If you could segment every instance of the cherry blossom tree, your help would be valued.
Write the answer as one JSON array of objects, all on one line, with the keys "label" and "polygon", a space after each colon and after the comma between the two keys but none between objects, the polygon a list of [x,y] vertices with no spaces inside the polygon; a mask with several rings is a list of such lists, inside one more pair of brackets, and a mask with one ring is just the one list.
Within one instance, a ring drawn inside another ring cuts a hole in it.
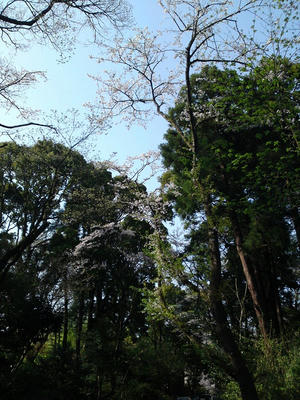
[{"label": "cherry blossom tree", "polygon": [[[16,50],[25,50],[34,43],[49,45],[59,53],[61,61],[68,60],[75,47],[79,33],[84,30],[91,33],[90,38],[92,43],[99,35],[103,36],[105,31],[112,29],[120,29],[129,25],[131,20],[130,9],[125,0],[74,1],[62,0],[52,0],[24,1],[15,0],[1,2],[0,9],[0,45]],[[25,90],[41,79],[45,78],[45,73],[41,71],[29,71],[25,69],[19,69],[11,65],[4,57],[0,57],[0,107],[7,112],[12,111],[23,121],[11,124],[0,120],[0,127],[7,136],[11,136],[11,132],[16,133],[16,129],[31,127],[47,128],[47,136],[49,130],[56,131],[52,123],[47,122],[43,123],[39,122],[37,114],[31,109],[25,106],[24,95]]]},{"label": "cherry blossom tree", "polygon": [[[259,0],[243,1],[205,1],[195,0],[177,1],[158,1],[167,16],[167,28],[163,31],[151,32],[146,29],[136,29],[132,36],[117,35],[114,41],[100,41],[101,51],[106,47],[106,54],[95,58],[98,63],[108,63],[109,67],[105,75],[93,77],[99,86],[99,103],[91,107],[95,111],[93,116],[101,121],[101,117],[120,117],[130,124],[138,121],[143,123],[155,113],[161,116],[173,126],[174,122],[168,115],[168,110],[174,103],[181,87],[186,84],[189,89],[190,74],[198,71],[207,63],[217,63],[221,65],[235,65],[245,67],[253,65],[260,56],[275,53],[283,55],[297,53],[297,27],[292,25],[297,21],[298,12],[293,2],[285,3],[284,11],[278,7],[278,2],[272,2]],[[187,117],[193,121],[192,109],[187,109]],[[187,102],[191,103],[190,88],[187,92]]]},{"label": "cherry blossom tree", "polygon": [[[252,68],[261,57],[272,54],[293,57],[296,50],[296,27],[292,25],[297,20],[298,10],[294,2],[240,1],[161,0],[159,2],[168,19],[170,26],[165,32],[150,33],[147,29],[139,30],[131,37],[118,36],[113,44],[101,43],[107,49],[107,55],[97,58],[100,63],[109,62],[110,68],[104,76],[94,78],[99,86],[99,104],[93,107],[93,112],[100,121],[106,118],[119,118],[125,120],[129,125],[138,121],[144,123],[155,113],[164,118],[179,136],[190,153],[192,160],[190,173],[192,177],[194,197],[201,201],[208,227],[208,244],[210,259],[210,309],[216,324],[217,337],[225,353],[229,356],[234,375],[239,385],[243,399],[258,399],[253,379],[228,323],[222,297],[221,270],[221,257],[219,239],[218,222],[213,212],[213,196],[209,186],[199,179],[199,141],[197,123],[213,116],[214,110],[208,109],[200,112],[197,106],[197,96],[192,93],[191,76],[207,64],[217,64],[224,67],[229,65],[244,69]],[[185,123],[180,125],[169,110],[176,100],[181,87],[185,87],[184,100],[185,106],[181,117]],[[235,236],[237,249],[246,275],[245,256],[239,238]],[[159,254],[160,263],[167,264],[166,258]]]}]

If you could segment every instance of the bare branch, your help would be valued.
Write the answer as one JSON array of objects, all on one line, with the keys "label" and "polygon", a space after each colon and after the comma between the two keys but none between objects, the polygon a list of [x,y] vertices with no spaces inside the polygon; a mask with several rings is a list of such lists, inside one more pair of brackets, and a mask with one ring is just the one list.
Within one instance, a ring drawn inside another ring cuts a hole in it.
[{"label": "bare branch", "polygon": [[29,123],[25,123],[13,125],[7,125],[0,123],[0,127],[7,129],[14,129],[31,126],[35,126],[48,128],[56,131],[57,129],[53,126],[48,124],[44,124],[33,122],[27,122]]},{"label": "bare branch", "polygon": [[[34,71],[30,72],[25,70],[19,70],[12,66],[10,62],[0,57],[0,106],[1,106],[8,111],[13,108],[18,111],[21,116],[25,116],[32,111],[19,104],[18,100],[23,94],[24,90],[28,88],[31,85],[37,82],[38,78],[45,78],[44,72],[40,71]],[[24,98],[22,98],[22,104],[24,104]]]},{"label": "bare branch", "polygon": [[126,0],[99,0],[95,1],[89,0],[51,0],[23,1],[13,0],[3,2],[2,9],[0,9],[0,38],[5,42],[19,47],[20,40],[31,39],[34,35],[39,41],[51,43],[55,48],[61,52],[68,50],[70,46],[74,46],[76,35],[82,28],[91,28],[95,39],[97,35],[103,35],[105,27],[109,26],[118,29],[129,26],[131,19],[130,7],[127,5]]}]

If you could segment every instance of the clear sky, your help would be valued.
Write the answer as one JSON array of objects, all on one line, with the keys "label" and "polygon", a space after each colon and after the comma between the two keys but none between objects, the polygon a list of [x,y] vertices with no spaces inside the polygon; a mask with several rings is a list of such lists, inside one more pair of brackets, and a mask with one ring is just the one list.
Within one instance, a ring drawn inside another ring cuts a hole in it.
[{"label": "clear sky", "polygon": [[[14,66],[33,71],[45,71],[47,79],[40,81],[26,91],[24,97],[26,105],[35,109],[40,109],[46,113],[55,109],[63,112],[74,107],[85,113],[89,112],[83,105],[87,102],[93,102],[96,97],[96,83],[87,74],[97,75],[101,73],[101,66],[89,57],[91,55],[96,56],[101,54],[101,49],[93,45],[86,46],[82,44],[78,44],[73,55],[67,63],[58,63],[58,54],[48,46],[39,46],[34,43],[29,50],[14,54],[11,49],[8,53],[0,42],[1,54],[6,56]],[[121,125],[113,125],[107,134],[97,136],[93,141],[91,152],[92,158],[102,161],[109,158],[112,153],[117,153],[114,157],[122,163],[128,156],[132,156],[152,150],[157,150],[167,126],[166,122],[159,118],[155,118],[145,129],[135,125],[129,130]],[[131,0],[134,16],[139,27],[147,26],[155,31],[163,21],[164,16],[156,0]],[[2,123],[12,123],[16,122],[15,116],[6,114],[0,110],[0,118]]]}]

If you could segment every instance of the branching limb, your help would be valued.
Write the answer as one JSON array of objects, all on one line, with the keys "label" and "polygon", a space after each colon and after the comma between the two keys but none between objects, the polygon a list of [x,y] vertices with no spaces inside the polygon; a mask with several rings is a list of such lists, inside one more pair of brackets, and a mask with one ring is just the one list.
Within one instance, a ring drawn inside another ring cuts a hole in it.
[{"label": "branching limb", "polygon": [[57,129],[53,126],[48,124],[44,124],[33,122],[27,122],[29,123],[25,123],[13,125],[7,125],[0,123],[0,127],[7,129],[14,129],[26,127],[30,126],[34,126],[48,128],[57,131]]}]

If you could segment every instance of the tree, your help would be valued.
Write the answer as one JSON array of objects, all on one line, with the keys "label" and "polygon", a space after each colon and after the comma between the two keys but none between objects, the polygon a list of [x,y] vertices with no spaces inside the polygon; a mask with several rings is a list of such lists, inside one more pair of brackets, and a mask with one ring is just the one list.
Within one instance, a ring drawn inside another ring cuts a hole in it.
[{"label": "tree", "polygon": [[[219,70],[215,67],[204,67],[202,72],[191,76],[193,111],[197,116],[198,148],[196,169],[197,179],[211,196],[211,215],[218,231],[221,253],[220,262],[222,270],[222,297],[226,304],[226,310],[230,316],[230,325],[233,330],[242,329],[237,320],[236,309],[241,308],[240,316],[250,328],[249,318],[254,313],[245,308],[245,290],[236,283],[244,282],[251,295],[261,333],[265,338],[282,335],[285,328],[290,330],[294,323],[286,317],[293,308],[283,309],[282,305],[286,304],[286,295],[297,287],[296,265],[297,257],[295,234],[289,222],[290,198],[294,198],[291,192],[297,191],[299,171],[297,167],[298,151],[297,141],[293,137],[298,124],[297,102],[292,100],[297,98],[297,67],[286,60],[263,59],[253,74],[240,76],[233,70]],[[208,224],[203,197],[195,191],[195,176],[191,174],[193,159],[182,139],[172,127],[165,136],[167,142],[161,146],[165,167],[169,168],[161,180],[169,194],[169,199],[174,202],[178,213],[190,224],[192,239],[191,246],[193,251],[186,256],[188,265],[186,274],[179,268],[167,266],[177,263],[173,259],[165,261],[167,271],[190,290],[198,291],[199,274],[204,274],[206,280],[212,280],[207,270],[208,242]],[[190,134],[186,106],[186,86],[181,92],[174,108],[169,111],[170,118],[175,119],[188,139]],[[290,90],[289,96],[285,91],[286,105],[290,119],[281,125],[278,119],[282,105],[278,103],[275,113],[273,107],[271,114],[268,106],[269,102],[274,106],[273,100],[284,88]],[[279,83],[272,82],[275,93],[270,91],[269,82],[266,78],[279,64],[286,77]],[[228,291],[230,283],[232,292],[237,294],[232,298]],[[243,267],[244,277],[238,270],[239,263]],[[233,302],[235,308],[233,312],[229,310]],[[236,246],[236,253],[234,256],[234,241]],[[191,262],[191,256],[196,260]]]},{"label": "tree", "polygon": [[[101,43],[107,54],[95,57],[98,62],[111,62],[111,67],[105,76],[93,77],[102,87],[103,96],[100,96],[99,107],[93,107],[98,114],[114,117],[126,114],[126,120],[130,122],[146,120],[154,111],[172,124],[168,117],[168,108],[172,107],[181,87],[185,84],[188,88],[191,73],[198,71],[207,63],[231,64],[243,66],[253,66],[256,60],[275,51],[279,56],[288,44],[296,51],[297,41],[293,35],[297,29],[293,24],[298,16],[298,9],[293,2],[285,4],[286,8],[278,10],[278,3],[254,1],[212,3],[196,1],[170,1],[160,1],[163,11],[168,15],[171,26],[162,40],[160,35],[143,30],[138,30],[135,36],[129,38],[118,35],[114,42]],[[255,29],[244,24],[241,17],[253,20],[253,26],[260,21],[263,25],[259,27],[266,34],[255,37]],[[267,17],[269,11],[278,13],[276,23]],[[260,16],[266,14],[265,24]],[[113,65],[118,65],[119,72],[114,70]]]},{"label": "tree", "polygon": [[2,281],[9,270],[32,244],[53,225],[55,225],[60,214],[63,200],[68,190],[76,181],[85,165],[83,157],[78,153],[58,144],[45,140],[39,142],[32,147],[17,145],[13,143],[7,143],[1,149],[1,236],[3,243],[0,262],[1,278]]},{"label": "tree", "polygon": [[[7,396],[30,395],[35,396],[38,390],[44,391],[50,384],[48,377],[44,378],[44,385],[37,385],[37,390],[18,381],[27,374],[30,383],[35,374],[41,374],[41,369],[57,368],[57,379],[62,395],[69,390],[69,379],[74,380],[85,369],[85,373],[102,378],[112,385],[112,394],[120,385],[119,381],[124,374],[117,361],[123,362],[123,346],[126,336],[136,338],[145,331],[145,320],[142,311],[140,289],[154,272],[152,262],[141,254],[148,225],[134,220],[128,216],[135,194],[132,187],[126,190],[127,179],[119,177],[114,178],[100,163],[96,168],[92,163],[88,164],[80,154],[61,145],[48,141],[42,141],[33,146],[18,146],[10,142],[2,148],[2,179],[1,192],[2,214],[1,237],[2,261],[8,260],[3,270],[1,292],[1,314],[0,318],[1,332],[1,375],[6,383],[3,387]],[[93,242],[93,225],[109,223],[111,227],[100,236],[100,241]],[[52,338],[54,343],[52,352],[46,351],[47,358],[39,357],[39,353],[51,348]],[[80,247],[81,240],[80,259],[72,257],[74,250]],[[81,385],[80,390],[92,385],[83,379]],[[76,341],[74,347],[70,343],[73,336]],[[93,342],[93,338],[97,338],[98,348]],[[101,365],[108,368],[102,373]],[[62,343],[59,338],[62,326]],[[41,222],[41,232],[36,231]],[[95,353],[102,359],[94,359]],[[146,188],[140,187],[144,194]],[[122,221],[122,228],[117,225]],[[41,221],[46,221],[45,227]]]},{"label": "tree", "polygon": [[[254,75],[239,77],[234,70],[221,71],[214,67],[205,67],[201,73],[191,77],[194,113],[198,116],[197,124],[199,148],[198,155],[197,178],[211,190],[216,215],[229,218],[233,235],[263,336],[279,335],[283,328],[276,283],[283,269],[277,262],[286,263],[285,272],[290,268],[290,262],[286,256],[290,252],[289,225],[283,220],[289,216],[290,203],[289,199],[294,198],[293,190],[297,190],[298,171],[297,167],[298,147],[292,133],[297,130],[298,119],[296,103],[289,107],[290,125],[280,125],[278,118],[282,106],[269,110],[268,105],[281,90],[279,84],[274,84],[274,93],[269,91],[269,82],[266,77],[273,71],[272,60],[263,60],[262,66],[256,68]],[[192,183],[188,184],[192,161],[183,146],[184,142],[171,130],[167,136],[168,143],[162,146],[162,153],[167,167],[173,169],[175,182],[185,195],[184,199],[177,199],[179,212],[188,215],[202,211],[201,200],[189,193]],[[170,115],[185,130],[186,122],[185,87],[179,97],[176,107],[170,110]],[[280,85],[291,90],[290,99],[298,95],[294,92],[296,76],[297,65],[289,65],[290,77],[286,69],[284,82]],[[262,233],[261,221],[268,221],[269,231]],[[287,60],[276,59],[276,63],[288,67]],[[282,234],[281,239],[274,241],[275,236]],[[293,82],[292,87],[287,83],[291,78]],[[266,71],[267,63],[272,69]],[[278,222],[274,224],[274,214]],[[190,200],[187,207],[187,195]],[[266,74],[262,75],[262,68]],[[283,242],[286,247],[283,251]]]},{"label": "tree", "polygon": [[85,350],[82,356],[83,360],[89,365],[97,383],[97,399],[104,395],[114,397],[127,376],[127,363],[124,353],[125,338],[129,338],[135,342],[145,333],[145,322],[142,310],[140,289],[145,285],[149,285],[154,273],[153,265],[149,258],[143,256],[144,237],[136,235],[149,228],[146,223],[139,223],[128,217],[121,225],[112,222],[103,226],[95,227],[92,232],[83,238],[75,249],[74,254],[77,260],[73,277],[73,281],[80,283],[80,290],[83,296],[86,312],[84,317],[87,324],[85,338]]},{"label": "tree", "polygon": [[[151,114],[152,108],[168,122],[189,153],[189,163],[186,168],[195,200],[201,202],[202,210],[207,221],[208,248],[210,261],[210,306],[216,325],[217,335],[222,347],[230,358],[235,377],[240,387],[243,399],[256,399],[257,395],[253,380],[228,324],[226,313],[222,300],[220,237],[219,224],[214,205],[215,196],[211,187],[203,179],[199,179],[201,145],[198,134],[198,120],[202,117],[196,114],[191,79],[192,72],[202,68],[203,63],[239,64],[245,66],[253,64],[256,56],[267,53],[269,47],[274,45],[278,54],[287,43],[296,44],[292,35],[284,37],[283,26],[291,20],[289,16],[297,16],[297,9],[290,2],[286,10],[288,15],[282,26],[281,14],[278,20],[280,24],[265,26],[265,32],[270,33],[270,37],[257,43],[250,28],[249,36],[242,31],[239,16],[249,13],[256,14],[263,13],[267,4],[255,1],[245,2],[202,3],[196,1],[160,1],[161,5],[173,23],[175,32],[172,38],[179,47],[169,46],[142,30],[134,37],[128,40],[118,38],[118,45],[107,45],[108,55],[99,59],[109,61],[123,67],[122,76],[114,71],[108,73],[108,79],[94,78],[102,83],[109,96],[109,102],[104,94],[100,101],[105,109],[101,111],[112,117],[124,114],[127,121],[143,119]],[[175,103],[179,87],[185,85],[184,99],[186,124],[182,125],[168,112],[168,106]],[[247,270],[238,232],[238,227],[235,223],[235,240],[246,275]],[[170,72],[170,60],[172,54],[178,61],[177,68]],[[274,2],[270,6],[276,8],[279,4]],[[262,320],[261,329],[265,331]],[[232,214],[232,223],[236,215]]]}]

